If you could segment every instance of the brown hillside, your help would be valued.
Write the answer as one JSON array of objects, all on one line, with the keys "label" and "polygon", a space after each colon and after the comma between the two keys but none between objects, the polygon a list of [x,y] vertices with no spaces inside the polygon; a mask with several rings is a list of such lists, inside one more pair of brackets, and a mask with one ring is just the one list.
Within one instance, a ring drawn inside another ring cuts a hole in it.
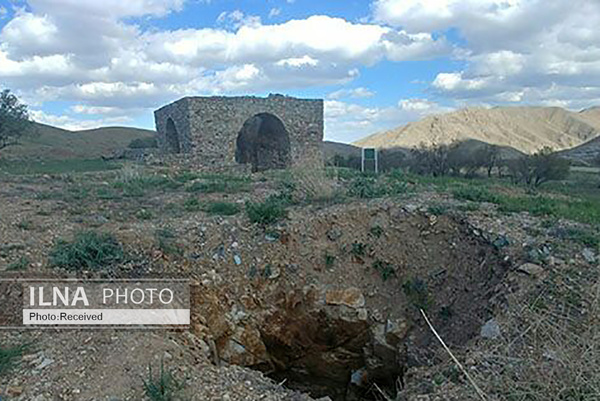
[{"label": "brown hillside", "polygon": [[8,147],[0,152],[0,158],[55,159],[83,159],[98,158],[104,155],[108,155],[119,149],[125,148],[133,139],[153,136],[156,132],[148,130],[128,127],[106,127],[88,130],[76,131],[70,131],[42,124],[35,123],[35,133],[22,138],[19,145]]},{"label": "brown hillside", "polygon": [[369,136],[353,143],[354,145],[383,148],[398,147],[413,148],[421,144],[448,143],[473,139],[484,142],[513,148],[523,152],[530,153],[546,146],[559,150],[575,147],[600,135],[600,112],[592,111],[577,113],[554,107],[499,107],[490,109],[476,108],[468,108],[441,115],[429,116],[420,121],[385,132]]}]

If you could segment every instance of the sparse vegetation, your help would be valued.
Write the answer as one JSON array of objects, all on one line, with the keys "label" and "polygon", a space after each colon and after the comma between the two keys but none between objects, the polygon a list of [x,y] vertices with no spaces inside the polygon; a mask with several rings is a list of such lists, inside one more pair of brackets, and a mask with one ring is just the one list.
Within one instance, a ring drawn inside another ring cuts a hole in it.
[{"label": "sparse vegetation", "polygon": [[430,205],[429,205],[427,209],[428,213],[432,214],[436,216],[444,215],[444,214],[448,213],[449,209],[450,208],[446,205],[439,203],[435,203]]},{"label": "sparse vegetation", "polygon": [[287,216],[287,210],[284,202],[277,198],[272,197],[263,202],[246,202],[245,209],[246,209],[246,213],[251,222],[264,226],[271,224]]},{"label": "sparse vegetation", "polygon": [[430,305],[431,301],[427,283],[419,277],[415,276],[405,281],[402,286],[404,293],[407,297],[413,306],[419,309],[427,310]]},{"label": "sparse vegetation", "polygon": [[30,262],[29,258],[25,256],[21,256],[19,259],[9,264],[7,268],[8,271],[15,271],[24,270],[29,266]]},{"label": "sparse vegetation", "polygon": [[187,191],[193,193],[231,193],[244,192],[250,189],[250,183],[246,177],[237,177],[213,175],[204,175],[203,177],[193,181],[186,188]]},{"label": "sparse vegetation", "polygon": [[0,346],[0,377],[6,374],[18,364],[24,352],[29,346],[26,344],[15,346]]},{"label": "sparse vegetation", "polygon": [[156,377],[153,373],[152,366],[148,366],[148,375],[147,379],[143,379],[143,385],[146,396],[152,401],[173,401],[177,400],[180,393],[183,388],[183,383],[181,383],[176,379],[171,371],[165,370],[163,362],[161,360],[160,370]]},{"label": "sparse vegetation", "polygon": [[326,253],[324,257],[325,267],[329,269],[334,267],[335,261],[335,256],[328,253]]},{"label": "sparse vegetation", "polygon": [[205,205],[204,209],[208,214],[217,215],[229,216],[234,215],[240,212],[240,207],[238,204],[229,202],[210,202]]},{"label": "sparse vegetation", "polygon": [[372,267],[377,271],[378,271],[383,281],[387,281],[391,276],[396,274],[393,266],[391,263],[380,260],[376,260],[373,264]]},{"label": "sparse vegetation", "polygon": [[562,158],[552,151],[553,150],[547,147],[532,155],[526,155],[508,164],[513,178],[518,183],[522,182],[532,187],[538,187],[545,182],[557,180],[562,180],[568,177],[570,170],[570,162],[566,159]]},{"label": "sparse vegetation", "polygon": [[362,257],[366,255],[367,247],[364,243],[360,242],[353,242],[351,245],[350,252],[353,256],[358,257]]},{"label": "sparse vegetation", "polygon": [[136,138],[131,141],[128,145],[128,148],[134,149],[153,148],[157,148],[158,146],[157,141],[155,137],[146,137],[144,138]]},{"label": "sparse vegetation", "polygon": [[113,264],[119,263],[124,260],[124,251],[120,242],[111,233],[100,233],[93,231],[85,231],[76,233],[72,241],[67,241],[62,239],[57,241],[50,254],[50,265],[71,270],[92,269],[96,269],[109,266]]},{"label": "sparse vegetation", "polygon": [[161,251],[166,255],[179,256],[183,254],[184,250],[181,244],[177,240],[177,236],[174,231],[168,228],[162,228],[156,230],[154,235],[157,247]]},{"label": "sparse vegetation", "polygon": [[0,170],[10,174],[18,175],[41,174],[59,174],[72,173],[95,172],[120,169],[122,167],[118,164],[100,159],[67,159],[65,160],[57,160],[35,161],[31,160],[11,161],[0,160]]}]

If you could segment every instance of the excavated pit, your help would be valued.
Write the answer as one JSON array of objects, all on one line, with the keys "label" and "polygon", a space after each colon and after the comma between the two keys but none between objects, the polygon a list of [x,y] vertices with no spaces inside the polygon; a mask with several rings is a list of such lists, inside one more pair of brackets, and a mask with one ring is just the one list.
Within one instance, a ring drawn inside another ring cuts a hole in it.
[{"label": "excavated pit", "polygon": [[[361,208],[307,217],[282,228],[278,241],[256,247],[257,260],[276,260],[276,266],[269,265],[269,275],[259,274],[237,283],[237,297],[222,295],[225,290],[203,291],[196,303],[201,318],[197,335],[213,339],[219,360],[258,369],[289,388],[308,393],[315,398],[327,396],[336,401],[382,400],[381,390],[392,397],[403,387],[403,374],[409,367],[429,365],[438,360],[440,348],[424,321],[419,309],[424,310],[449,347],[461,347],[479,333],[481,327],[490,317],[499,284],[509,266],[493,243],[495,239],[479,232],[457,218],[410,213],[402,209],[385,207],[374,210]],[[335,257],[333,264],[327,254]]]}]

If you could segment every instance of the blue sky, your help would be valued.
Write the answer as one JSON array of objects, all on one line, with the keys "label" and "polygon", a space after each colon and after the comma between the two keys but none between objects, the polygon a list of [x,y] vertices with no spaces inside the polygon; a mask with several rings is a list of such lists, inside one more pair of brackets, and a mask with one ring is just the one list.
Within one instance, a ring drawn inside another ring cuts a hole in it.
[{"label": "blue sky", "polygon": [[261,0],[0,0],[0,87],[12,89],[29,105],[33,119],[72,130],[108,125],[123,125],[154,128],[152,110],[186,95],[224,95],[281,93],[302,97],[325,98],[326,139],[347,142],[433,114],[446,112],[462,107],[489,107],[499,105],[530,105],[559,106],[575,110],[600,104],[600,2],[583,0]]}]

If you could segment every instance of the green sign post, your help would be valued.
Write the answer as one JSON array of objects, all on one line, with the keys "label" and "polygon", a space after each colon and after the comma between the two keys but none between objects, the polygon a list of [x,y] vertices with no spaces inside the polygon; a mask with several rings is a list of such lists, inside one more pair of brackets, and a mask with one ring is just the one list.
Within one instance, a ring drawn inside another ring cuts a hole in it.
[{"label": "green sign post", "polygon": [[364,172],[366,168],[369,168],[369,166],[373,166],[374,172],[378,174],[378,153],[376,148],[362,148],[361,156],[361,171]]}]

